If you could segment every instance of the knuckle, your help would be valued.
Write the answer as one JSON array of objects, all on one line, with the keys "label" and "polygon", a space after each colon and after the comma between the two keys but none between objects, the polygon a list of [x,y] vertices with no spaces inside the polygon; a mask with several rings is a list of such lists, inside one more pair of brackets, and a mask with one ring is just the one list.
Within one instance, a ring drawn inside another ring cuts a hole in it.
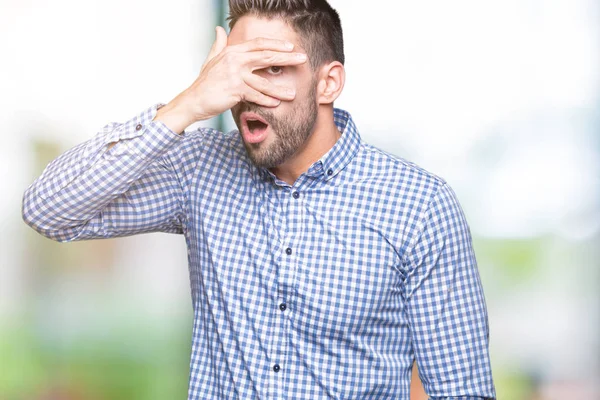
[{"label": "knuckle", "polygon": [[242,60],[239,54],[240,53],[230,52],[225,55],[225,59],[226,59],[231,68],[238,69],[241,64],[242,64]]},{"label": "knuckle", "polygon": [[225,52],[223,56],[223,61],[229,64],[232,64],[235,59],[234,54],[231,52]]},{"label": "knuckle", "polygon": [[267,50],[263,50],[262,55],[265,62],[270,64],[276,61],[277,59],[276,55],[271,51]]},{"label": "knuckle", "polygon": [[255,39],[256,43],[257,46],[262,47],[266,46],[266,39],[261,37]]},{"label": "knuckle", "polygon": [[235,77],[238,75],[239,71],[239,67],[232,61],[231,61],[226,64],[226,68],[225,71],[227,75],[228,75],[230,79]]}]

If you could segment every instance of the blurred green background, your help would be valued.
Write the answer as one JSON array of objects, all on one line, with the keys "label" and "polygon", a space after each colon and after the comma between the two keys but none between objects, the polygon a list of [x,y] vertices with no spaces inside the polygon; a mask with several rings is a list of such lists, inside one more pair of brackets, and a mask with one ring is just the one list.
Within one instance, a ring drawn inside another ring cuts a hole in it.
[{"label": "blurred green background", "polygon": [[[490,317],[492,368],[500,400],[600,399],[600,92],[599,88],[600,6],[595,0],[529,0],[373,2],[330,0],[341,14],[346,40],[347,86],[337,105],[352,112],[364,140],[417,163],[448,180],[457,193],[471,227]],[[0,208],[0,400],[153,399],[186,399],[192,320],[185,242],[176,235],[155,234],[114,240],[59,244],[42,238],[23,224],[19,213],[22,193],[49,161],[68,148],[91,137],[109,121],[124,121],[156,102],[167,102],[194,80],[213,39],[215,21],[222,20],[223,2],[206,0],[92,1],[59,0],[54,2],[5,0],[0,4],[0,50],[4,58],[0,83],[0,124],[4,129],[0,161],[3,172]],[[230,115],[203,124],[233,129]]]}]

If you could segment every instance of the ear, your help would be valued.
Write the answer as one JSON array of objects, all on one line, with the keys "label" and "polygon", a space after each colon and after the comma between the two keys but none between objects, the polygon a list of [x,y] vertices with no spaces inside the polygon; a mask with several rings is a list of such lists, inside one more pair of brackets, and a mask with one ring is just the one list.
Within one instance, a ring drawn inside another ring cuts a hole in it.
[{"label": "ear", "polygon": [[317,88],[317,96],[318,104],[331,104],[340,96],[345,84],[345,68],[340,62],[336,61],[323,66],[319,72],[319,80]]}]

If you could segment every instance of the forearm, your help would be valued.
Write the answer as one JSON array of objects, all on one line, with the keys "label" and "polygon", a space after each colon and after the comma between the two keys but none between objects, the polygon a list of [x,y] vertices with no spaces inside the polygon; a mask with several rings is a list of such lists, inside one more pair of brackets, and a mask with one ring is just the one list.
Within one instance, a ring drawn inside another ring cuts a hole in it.
[{"label": "forearm", "polygon": [[[89,141],[76,147],[65,153],[49,164],[41,176],[26,190],[23,200],[23,218],[30,226],[43,235],[55,240],[64,241],[75,240],[84,225],[93,218],[99,215],[110,202],[125,192],[147,170],[148,166],[172,148],[182,138],[173,133],[161,121],[152,121],[156,113],[156,108],[152,107],[124,124],[111,124]],[[110,143],[118,144],[109,149]]]}]

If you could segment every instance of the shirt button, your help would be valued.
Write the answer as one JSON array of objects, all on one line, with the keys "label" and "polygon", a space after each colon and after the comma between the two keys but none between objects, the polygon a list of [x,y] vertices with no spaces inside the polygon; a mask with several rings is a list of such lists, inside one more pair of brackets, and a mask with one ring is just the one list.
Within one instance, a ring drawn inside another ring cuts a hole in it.
[{"label": "shirt button", "polygon": [[289,255],[293,254],[292,253],[292,249],[291,248],[287,248],[286,250],[286,254]]},{"label": "shirt button", "polygon": [[333,174],[333,170],[331,169],[330,168],[327,172],[328,177],[329,176],[332,176]]},{"label": "shirt button", "polygon": [[281,303],[279,307],[281,311],[285,311],[287,307],[285,303]]},{"label": "shirt button", "polygon": [[300,197],[300,193],[299,192],[295,192],[291,195],[296,199],[298,199]]},{"label": "shirt button", "polygon": [[280,371],[281,368],[280,367],[278,364],[275,364],[273,367],[274,372],[276,372],[276,373]]},{"label": "shirt button", "polygon": [[140,124],[138,124],[135,129],[137,130],[135,131],[138,131],[142,129],[142,125]]}]

